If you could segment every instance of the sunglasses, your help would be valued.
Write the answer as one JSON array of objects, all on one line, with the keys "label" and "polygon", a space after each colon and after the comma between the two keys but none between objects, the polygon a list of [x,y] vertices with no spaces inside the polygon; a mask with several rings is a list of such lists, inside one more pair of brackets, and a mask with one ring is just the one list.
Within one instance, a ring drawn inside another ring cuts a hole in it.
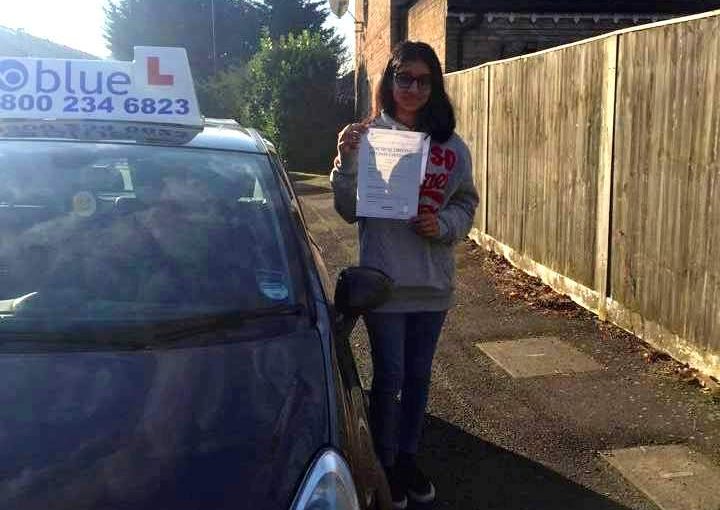
[{"label": "sunglasses", "polygon": [[408,89],[412,86],[413,82],[417,83],[417,88],[420,90],[426,90],[430,88],[432,83],[431,76],[430,74],[426,74],[418,76],[414,76],[408,73],[394,73],[394,81],[397,86],[402,89]]}]

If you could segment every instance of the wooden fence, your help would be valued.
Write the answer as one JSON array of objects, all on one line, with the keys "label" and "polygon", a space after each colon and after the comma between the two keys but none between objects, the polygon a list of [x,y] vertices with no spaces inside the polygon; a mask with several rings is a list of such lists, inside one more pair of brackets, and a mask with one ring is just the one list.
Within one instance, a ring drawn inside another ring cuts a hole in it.
[{"label": "wooden fence", "polygon": [[473,154],[475,178],[482,200],[471,237],[601,316],[634,333],[678,359],[720,377],[720,10],[710,13],[633,28],[523,57],[492,63],[445,76],[458,116],[458,130]]}]

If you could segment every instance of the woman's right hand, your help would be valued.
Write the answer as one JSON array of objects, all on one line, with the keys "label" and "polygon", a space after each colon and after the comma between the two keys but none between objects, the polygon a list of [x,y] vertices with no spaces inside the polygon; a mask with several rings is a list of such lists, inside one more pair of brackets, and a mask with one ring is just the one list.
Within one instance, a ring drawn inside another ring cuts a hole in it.
[{"label": "woman's right hand", "polygon": [[346,156],[356,151],[359,145],[360,141],[362,135],[367,132],[368,128],[367,124],[361,123],[354,123],[346,126],[338,135],[338,153],[343,156]]}]

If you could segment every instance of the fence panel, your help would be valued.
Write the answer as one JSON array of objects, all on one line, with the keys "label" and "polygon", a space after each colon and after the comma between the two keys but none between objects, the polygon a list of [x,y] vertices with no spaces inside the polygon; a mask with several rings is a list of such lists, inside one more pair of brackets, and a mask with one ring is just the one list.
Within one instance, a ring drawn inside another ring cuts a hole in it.
[{"label": "fence panel", "polygon": [[642,329],[642,323],[650,321],[691,343],[702,357],[718,357],[720,348],[720,164],[720,17],[716,16],[622,34],[618,67],[616,142],[614,180],[610,295],[619,305],[638,317],[624,319],[630,329]]},{"label": "fence panel", "polygon": [[603,111],[608,75],[614,66],[613,55],[608,50],[609,38],[569,47],[528,58],[497,63],[491,66],[490,148],[488,158],[489,205],[488,233],[496,239],[543,265],[588,287],[595,287],[596,225],[599,171],[603,146]]},{"label": "fence panel", "polygon": [[486,221],[486,208],[485,201],[486,191],[487,147],[488,67],[479,67],[467,71],[446,75],[446,85],[454,106],[457,117],[457,133],[464,139],[472,155],[474,178],[481,199],[481,203],[477,211],[474,226],[484,233]]}]

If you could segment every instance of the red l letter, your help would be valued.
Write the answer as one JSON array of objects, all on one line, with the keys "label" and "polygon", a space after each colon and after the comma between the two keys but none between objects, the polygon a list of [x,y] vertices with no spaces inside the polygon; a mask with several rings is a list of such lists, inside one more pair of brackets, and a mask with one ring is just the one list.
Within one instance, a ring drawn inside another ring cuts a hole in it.
[{"label": "red l letter", "polygon": [[163,85],[168,86],[174,84],[174,76],[170,74],[160,74],[160,66],[159,57],[147,57],[147,63],[148,85]]}]

